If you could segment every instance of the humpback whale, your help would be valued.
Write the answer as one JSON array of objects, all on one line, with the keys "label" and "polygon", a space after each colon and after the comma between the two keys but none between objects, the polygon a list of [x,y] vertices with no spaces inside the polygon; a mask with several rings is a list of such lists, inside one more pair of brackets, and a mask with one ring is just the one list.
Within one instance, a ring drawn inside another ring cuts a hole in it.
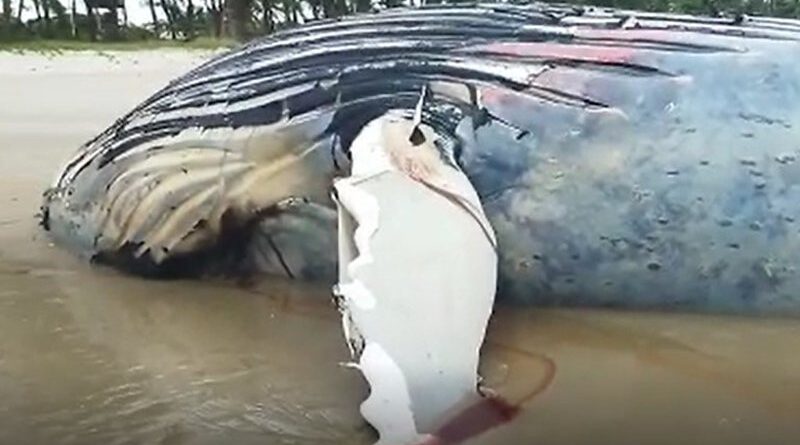
[{"label": "humpback whale", "polygon": [[525,304],[664,308],[735,312],[796,312],[800,304],[798,265],[800,176],[798,153],[800,77],[800,25],[796,21],[761,18],[704,19],[668,15],[547,6],[480,5],[402,9],[310,24],[251,42],[216,58],[170,83],[81,148],[60,173],[43,204],[43,223],[58,240],[75,251],[147,275],[166,275],[242,267],[308,279],[333,280],[336,268],[334,221],[330,191],[332,178],[348,173],[350,145],[365,124],[391,110],[413,110],[427,85],[421,120],[438,135],[437,147],[470,178],[497,236],[499,260],[498,299]]}]

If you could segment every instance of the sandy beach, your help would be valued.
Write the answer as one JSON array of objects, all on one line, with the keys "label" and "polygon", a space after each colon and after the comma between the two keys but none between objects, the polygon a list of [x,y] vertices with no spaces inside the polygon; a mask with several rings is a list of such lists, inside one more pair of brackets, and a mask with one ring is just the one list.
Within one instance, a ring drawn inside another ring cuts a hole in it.
[{"label": "sandy beach", "polygon": [[[328,289],[269,279],[247,289],[226,282],[146,281],[82,262],[51,243],[34,219],[42,194],[60,166],[77,147],[170,80],[211,56],[210,52],[161,50],[123,53],[0,54],[0,444],[370,444],[376,438],[357,411],[368,390],[358,372],[340,365],[348,359],[337,314],[329,302]],[[498,309],[492,323],[483,363],[487,383],[513,401],[526,401],[518,419],[469,443],[476,444],[616,445],[623,444],[800,444],[800,320],[578,310]]]}]

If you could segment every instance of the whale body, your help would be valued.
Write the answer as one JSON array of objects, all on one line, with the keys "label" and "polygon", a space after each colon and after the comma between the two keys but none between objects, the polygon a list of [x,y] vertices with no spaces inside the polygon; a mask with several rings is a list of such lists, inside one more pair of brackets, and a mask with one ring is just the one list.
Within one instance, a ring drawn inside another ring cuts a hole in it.
[{"label": "whale body", "polygon": [[210,273],[279,273],[293,278],[334,283],[336,272],[336,208],[330,195],[333,178],[349,175],[351,143],[367,124],[389,112],[413,114],[421,103],[421,121],[435,132],[441,156],[467,175],[497,236],[499,301],[521,304],[668,309],[711,312],[799,314],[800,306],[800,21],[749,17],[709,18],[563,6],[481,4],[395,9],[305,25],[258,39],[214,58],[169,84],[79,149],[45,194],[41,221],[58,242],[77,253],[145,276],[177,276]]}]

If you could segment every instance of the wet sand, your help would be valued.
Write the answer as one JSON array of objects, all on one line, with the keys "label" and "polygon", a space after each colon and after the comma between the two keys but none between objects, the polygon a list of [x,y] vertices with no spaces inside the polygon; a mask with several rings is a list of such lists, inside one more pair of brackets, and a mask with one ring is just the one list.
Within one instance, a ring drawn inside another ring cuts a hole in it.
[{"label": "wet sand", "polygon": [[[77,53],[52,56],[0,54],[0,444],[369,444],[375,437],[356,411],[367,390],[358,372],[339,365],[348,359],[337,315],[329,303],[327,289],[269,279],[247,289],[223,282],[160,282],[137,279],[85,263],[51,245],[34,220],[40,197],[61,164],[78,146],[172,78],[205,59],[210,53],[160,51],[109,54]],[[800,320],[577,310],[515,310],[499,308],[492,324],[484,361],[486,382],[512,401],[526,401],[518,419],[475,440],[473,444],[795,444],[800,441]]]}]

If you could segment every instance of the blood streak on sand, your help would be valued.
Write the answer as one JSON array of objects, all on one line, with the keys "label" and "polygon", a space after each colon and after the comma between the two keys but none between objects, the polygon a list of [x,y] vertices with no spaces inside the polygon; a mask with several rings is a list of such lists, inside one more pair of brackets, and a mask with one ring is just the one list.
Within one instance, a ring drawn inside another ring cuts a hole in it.
[{"label": "blood streak on sand", "polygon": [[528,403],[548,389],[555,379],[556,371],[555,362],[547,356],[526,351],[519,348],[495,342],[488,342],[491,347],[519,356],[521,360],[538,361],[545,366],[545,374],[535,387],[525,392],[517,399],[513,401],[485,389],[483,398],[474,403],[458,413],[447,421],[418,445],[456,445],[515,420]]},{"label": "blood streak on sand", "polygon": [[[544,367],[544,374],[534,387],[511,399],[511,395],[502,396],[493,392],[491,388],[481,388],[483,397],[448,419],[430,435],[416,445],[456,445],[480,435],[492,429],[500,427],[516,419],[526,406],[550,387],[555,379],[557,367],[554,361],[546,355],[529,351],[497,341],[486,341],[487,346],[497,352],[504,352],[517,357],[520,361],[538,362]],[[304,316],[327,322],[338,323],[338,318],[327,305],[320,305],[316,301],[312,303],[293,302],[288,297],[279,302],[279,311],[283,313]]]},{"label": "blood streak on sand", "polygon": [[511,421],[519,414],[521,408],[495,396],[487,396],[464,410],[423,441],[418,445],[450,445],[459,444],[488,430]]}]

